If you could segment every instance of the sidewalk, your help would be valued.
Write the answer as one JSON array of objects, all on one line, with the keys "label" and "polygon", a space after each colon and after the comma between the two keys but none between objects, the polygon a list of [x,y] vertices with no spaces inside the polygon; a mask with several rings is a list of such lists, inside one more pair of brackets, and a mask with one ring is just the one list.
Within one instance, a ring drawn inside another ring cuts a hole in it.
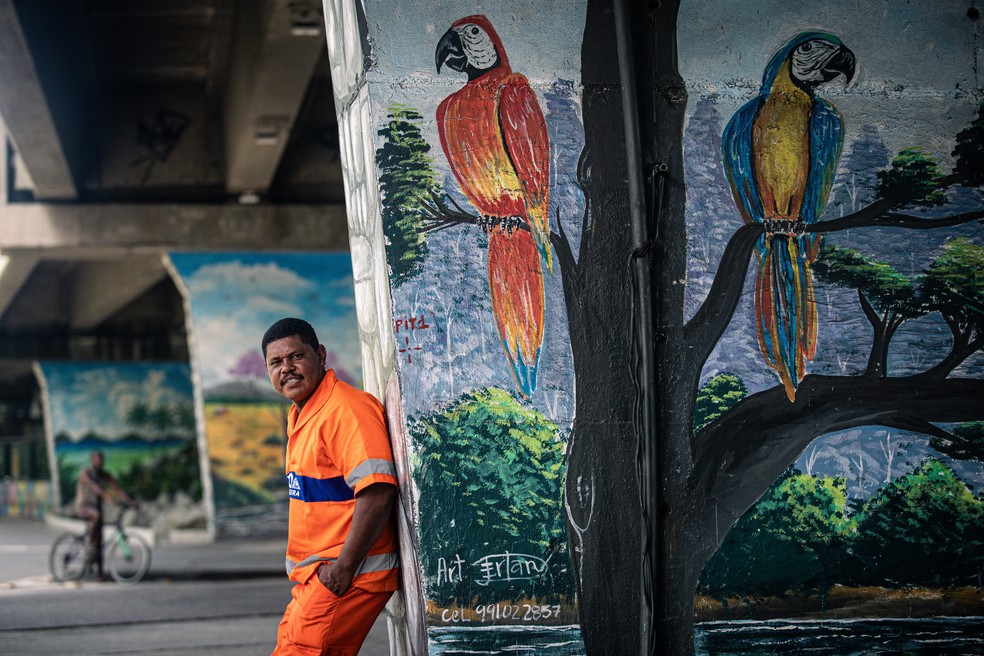
[{"label": "sidewalk", "polygon": [[[284,565],[286,537],[282,540],[229,539],[211,543],[155,543],[147,580],[160,582],[190,580],[234,581],[240,579],[274,578],[283,582],[284,595],[289,588]],[[115,583],[82,582],[58,583],[52,581],[48,569],[48,551],[54,540],[67,526],[61,521],[46,523],[36,520],[0,518],[0,595],[7,591],[14,595],[25,589],[59,590],[63,586],[115,586]],[[388,656],[391,652],[385,611],[376,621],[359,656]],[[169,590],[179,586],[155,586],[150,589]],[[249,618],[248,623],[255,624],[256,618]],[[206,586],[215,590],[222,586]],[[188,586],[200,590],[202,586]],[[279,616],[279,607],[274,615]],[[272,626],[277,626],[275,617]]]},{"label": "sidewalk", "polygon": [[[209,543],[184,543],[178,544],[159,541],[153,544],[153,552],[148,580],[228,580],[242,578],[281,577],[287,580],[284,565],[286,537],[281,540],[255,540],[247,539],[225,540]],[[0,589],[51,584],[48,566],[48,550],[57,535],[66,530],[81,529],[82,524],[76,520],[53,520],[46,523],[35,520],[1,518],[0,523]]]}]

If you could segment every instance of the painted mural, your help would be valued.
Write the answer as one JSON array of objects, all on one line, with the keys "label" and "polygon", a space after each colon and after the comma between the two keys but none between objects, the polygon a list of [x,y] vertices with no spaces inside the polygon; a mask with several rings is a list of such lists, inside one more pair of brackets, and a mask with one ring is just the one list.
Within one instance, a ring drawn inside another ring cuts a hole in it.
[{"label": "painted mural", "polygon": [[4,517],[43,520],[51,505],[53,497],[52,488],[49,481],[35,480],[15,480],[7,478],[0,480],[0,518]]},{"label": "painted mural", "polygon": [[[580,147],[577,85],[571,81],[577,70],[555,64],[576,58],[576,40],[570,40],[547,61],[529,65],[536,46],[504,12],[477,14],[464,2],[456,18],[435,3],[433,14],[379,29],[417,29],[432,36],[408,58],[382,63],[372,74],[431,78],[430,88],[394,86],[372,100],[378,115],[375,143],[393,308],[393,324],[411,469],[430,654],[519,649],[559,655],[582,654],[574,577],[567,537],[564,484],[574,396],[566,311],[554,247],[558,216],[578,235],[584,204],[572,176]],[[579,27],[569,16],[565,30]]]},{"label": "painted mural", "polygon": [[215,533],[222,535],[286,534],[287,492],[284,474],[287,402],[274,391],[268,379],[259,343],[264,332],[275,320],[293,315],[311,322],[328,352],[327,364],[344,380],[359,386],[361,376],[349,254],[318,253],[170,253],[169,265],[186,299],[188,323],[193,347],[195,377],[202,403],[205,463],[210,474],[208,481]]},{"label": "painted mural", "polygon": [[[973,23],[960,7],[917,1],[896,14],[869,7],[768,5],[768,22],[708,10],[710,3],[680,4],[680,63],[690,94],[683,140],[688,238],[686,317],[716,335],[702,367],[693,412],[698,493],[706,495],[712,534],[696,585],[697,653],[730,654],[739,649],[784,651],[824,642],[838,655],[888,649],[918,655],[971,649],[979,642],[981,571],[984,567],[984,460],[982,456],[984,308],[984,199],[981,194],[984,106],[973,82]],[[720,40],[716,25],[736,38]],[[723,277],[740,279],[724,291]]]},{"label": "painted mural", "polygon": [[[333,72],[342,127],[372,122],[379,195],[381,206],[402,410],[412,468],[414,544],[422,570],[430,653],[530,651],[567,654],[784,652],[821,641],[835,653],[867,653],[877,643],[905,652],[936,653],[928,643],[899,637],[902,620],[958,651],[980,640],[979,629],[940,610],[979,615],[981,422],[984,417],[980,270],[984,125],[975,70],[979,11],[921,0],[888,10],[882,5],[690,2],[614,3],[602,0],[494,8],[467,3],[356,2],[351,28],[363,39],[337,51],[351,65]],[[626,142],[626,101],[635,96],[639,144]],[[374,197],[373,174],[348,174],[347,186]],[[637,86],[623,96],[619,71],[634,65]],[[559,526],[546,494],[559,476]]]},{"label": "painted mural", "polygon": [[141,502],[142,520],[151,524],[175,505],[183,506],[190,529],[205,518],[201,509],[202,489],[198,458],[191,378],[188,365],[172,363],[77,363],[42,361],[35,368],[44,397],[46,430],[58,508],[71,515],[78,475],[88,465],[91,451],[98,448],[104,452],[106,469],[114,474],[127,491]]}]

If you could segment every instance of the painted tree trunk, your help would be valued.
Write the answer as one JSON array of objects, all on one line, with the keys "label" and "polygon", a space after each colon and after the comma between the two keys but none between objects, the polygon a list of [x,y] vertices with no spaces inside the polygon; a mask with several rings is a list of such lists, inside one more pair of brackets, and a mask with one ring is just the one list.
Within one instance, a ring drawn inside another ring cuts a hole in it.
[{"label": "painted tree trunk", "polygon": [[637,439],[634,429],[633,403],[635,395],[629,374],[632,356],[630,262],[631,240],[627,193],[623,182],[626,170],[614,31],[609,2],[589,2],[582,53],[583,109],[586,135],[577,177],[586,193],[586,211],[577,262],[563,234],[558,244],[577,385],[575,419],[569,449],[566,491],[571,552],[574,562],[583,637],[588,654],[639,654],[640,645],[641,514],[636,467]]}]

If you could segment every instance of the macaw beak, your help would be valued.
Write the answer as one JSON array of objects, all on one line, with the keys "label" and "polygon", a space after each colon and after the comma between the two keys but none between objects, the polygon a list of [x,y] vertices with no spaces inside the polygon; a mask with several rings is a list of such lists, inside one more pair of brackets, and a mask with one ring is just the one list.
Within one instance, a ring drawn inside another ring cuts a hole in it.
[{"label": "macaw beak", "polygon": [[467,65],[467,58],[464,51],[460,37],[454,29],[449,29],[442,37],[438,44],[435,56],[437,72],[440,73],[443,65],[446,64],[451,69],[458,72],[464,72]]},{"label": "macaw beak", "polygon": [[854,53],[845,46],[841,46],[838,50],[824,66],[821,72],[823,82],[828,82],[834,79],[839,75],[843,74],[846,79],[846,83],[849,84],[853,78],[855,73],[856,61]]}]

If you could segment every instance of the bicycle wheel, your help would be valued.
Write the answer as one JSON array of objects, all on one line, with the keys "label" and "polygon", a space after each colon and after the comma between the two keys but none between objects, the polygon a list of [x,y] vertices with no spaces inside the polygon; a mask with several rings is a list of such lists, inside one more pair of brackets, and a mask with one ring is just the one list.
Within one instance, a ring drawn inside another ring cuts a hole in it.
[{"label": "bicycle wheel", "polygon": [[140,581],[146,574],[150,567],[151,549],[145,540],[136,534],[120,534],[112,543],[108,552],[108,570],[114,580],[122,584],[131,584]]},{"label": "bicycle wheel", "polygon": [[85,572],[89,564],[84,537],[73,533],[63,533],[56,538],[49,552],[49,569],[54,581],[68,581],[80,579]]}]

